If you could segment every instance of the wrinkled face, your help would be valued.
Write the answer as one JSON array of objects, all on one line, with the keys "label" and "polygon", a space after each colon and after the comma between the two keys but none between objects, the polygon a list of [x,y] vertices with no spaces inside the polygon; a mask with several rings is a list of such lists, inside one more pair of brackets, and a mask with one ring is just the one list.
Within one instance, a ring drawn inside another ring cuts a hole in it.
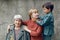
[{"label": "wrinkled face", "polygon": [[50,11],[51,10],[44,7],[43,10],[44,13],[49,13]]},{"label": "wrinkled face", "polygon": [[14,23],[16,27],[20,27],[21,23],[21,20],[20,19],[16,19],[15,18]]},{"label": "wrinkled face", "polygon": [[32,13],[31,17],[34,18],[38,18],[39,15],[38,12],[32,12]]}]

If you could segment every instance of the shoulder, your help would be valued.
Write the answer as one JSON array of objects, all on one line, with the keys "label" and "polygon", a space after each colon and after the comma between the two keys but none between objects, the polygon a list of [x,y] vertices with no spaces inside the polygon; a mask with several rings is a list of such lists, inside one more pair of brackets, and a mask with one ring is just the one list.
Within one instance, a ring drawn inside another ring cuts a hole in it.
[{"label": "shoulder", "polygon": [[53,15],[50,13],[49,13],[45,15],[45,18],[49,18]]},{"label": "shoulder", "polygon": [[28,23],[30,20],[25,20],[24,22]]},{"label": "shoulder", "polygon": [[22,25],[21,28],[23,29],[27,27],[26,25]]},{"label": "shoulder", "polygon": [[32,20],[27,20],[27,22],[28,22]]},{"label": "shoulder", "polygon": [[20,31],[24,32],[28,32],[24,29],[27,29],[27,26],[23,25],[22,24]]},{"label": "shoulder", "polygon": [[48,16],[52,16],[54,14],[52,12],[48,14]]}]

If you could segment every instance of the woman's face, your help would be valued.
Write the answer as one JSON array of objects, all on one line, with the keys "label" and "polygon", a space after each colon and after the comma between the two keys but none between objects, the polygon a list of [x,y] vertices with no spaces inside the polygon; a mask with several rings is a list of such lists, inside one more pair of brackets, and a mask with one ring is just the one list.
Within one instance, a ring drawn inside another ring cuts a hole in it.
[{"label": "woman's face", "polygon": [[16,19],[15,18],[14,23],[16,27],[20,27],[21,23],[22,23],[20,19]]},{"label": "woman's face", "polygon": [[37,19],[39,15],[38,12],[32,12],[32,13],[31,17],[34,18],[36,18]]}]

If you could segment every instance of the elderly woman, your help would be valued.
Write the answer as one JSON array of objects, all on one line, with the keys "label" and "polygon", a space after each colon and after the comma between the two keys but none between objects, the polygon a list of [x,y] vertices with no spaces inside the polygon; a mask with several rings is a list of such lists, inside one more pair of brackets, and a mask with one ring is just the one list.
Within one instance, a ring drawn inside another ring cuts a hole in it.
[{"label": "elderly woman", "polygon": [[22,23],[22,16],[20,15],[15,15],[14,18],[14,24],[8,26],[8,32],[6,38],[6,40],[30,40],[30,37],[28,32],[23,29],[24,25]]},{"label": "elderly woman", "polygon": [[28,26],[24,28],[24,29],[30,33],[30,39],[33,40],[43,40],[42,35],[42,27],[36,23],[37,18],[38,20],[39,13],[38,15],[38,10],[36,9],[32,9],[29,11],[29,15],[30,19],[24,22],[23,23]]}]

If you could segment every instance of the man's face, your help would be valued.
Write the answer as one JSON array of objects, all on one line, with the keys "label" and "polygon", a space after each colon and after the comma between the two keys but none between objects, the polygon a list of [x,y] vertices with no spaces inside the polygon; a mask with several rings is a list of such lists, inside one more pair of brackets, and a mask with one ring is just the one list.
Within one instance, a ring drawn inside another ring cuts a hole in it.
[{"label": "man's face", "polygon": [[20,27],[21,23],[21,20],[19,19],[15,19],[14,22],[15,26]]},{"label": "man's face", "polygon": [[33,17],[31,18],[38,18],[39,15],[38,12],[33,12],[31,16]]},{"label": "man's face", "polygon": [[51,10],[44,7],[43,10],[44,13],[49,13],[50,11]]}]

